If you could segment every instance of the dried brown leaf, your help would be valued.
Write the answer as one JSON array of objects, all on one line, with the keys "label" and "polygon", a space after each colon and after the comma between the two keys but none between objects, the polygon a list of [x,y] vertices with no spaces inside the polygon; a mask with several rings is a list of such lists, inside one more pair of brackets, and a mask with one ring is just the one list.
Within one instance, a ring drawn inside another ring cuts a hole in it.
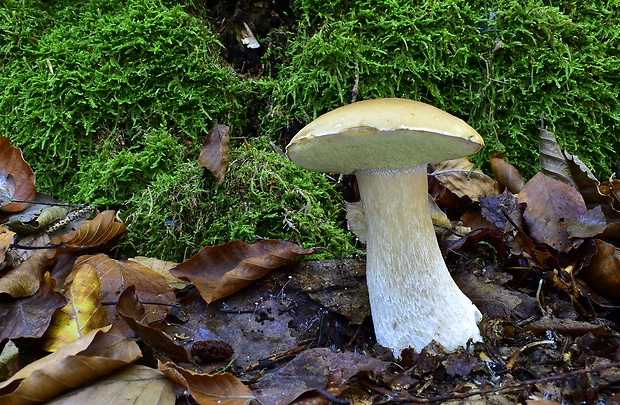
[{"label": "dried brown leaf", "polygon": [[90,264],[84,264],[74,269],[72,281],[69,286],[63,289],[68,300],[67,304],[59,311],[56,311],[52,318],[52,322],[45,334],[43,347],[45,351],[53,352],[70,343],[84,336],[92,330],[108,325],[108,320],[106,312],[99,299],[100,281],[96,271]]},{"label": "dried brown leaf", "polygon": [[555,134],[543,128],[540,128],[539,135],[539,159],[541,167],[541,172],[550,178],[561,182],[575,189],[577,188],[573,178],[564,154],[555,136]]},{"label": "dried brown leaf", "polygon": [[[11,145],[9,138],[0,135],[0,169],[4,171],[5,176],[11,175],[15,184],[15,191],[13,195],[13,199],[20,200],[30,200],[34,198],[36,193],[35,179],[35,175],[31,168],[24,160],[21,150]],[[18,212],[24,210],[30,203],[13,202],[1,207],[2,211],[9,212]]]},{"label": "dried brown leaf", "polygon": [[170,274],[170,270],[178,265],[178,263],[167,261],[160,260],[155,258],[151,258],[142,256],[138,256],[127,260],[136,262],[149,268],[156,272],[164,277],[170,287],[176,290],[180,290],[188,286],[189,283],[183,281],[175,277]]},{"label": "dried brown leaf", "polygon": [[595,242],[597,248],[597,252],[591,259],[589,265],[582,269],[578,275],[590,288],[599,294],[607,298],[620,299],[620,253],[616,247],[609,243],[596,239]]},{"label": "dried brown leaf", "polygon": [[122,369],[122,370],[82,388],[70,392],[54,400],[48,402],[47,405],[100,404],[120,404],[124,403],[156,405],[174,405],[176,401],[174,383],[160,371],[149,367],[138,365],[131,365]]},{"label": "dried brown leaf", "polygon": [[466,158],[461,158],[447,161],[437,164],[429,176],[435,179],[441,184],[459,197],[467,196],[473,201],[478,201],[483,198],[493,195],[499,195],[499,187],[496,181],[478,169]]},{"label": "dried brown leaf", "polygon": [[79,227],[63,236],[57,236],[52,239],[52,244],[57,245],[64,244],[66,247],[50,250],[48,256],[52,257],[56,257],[61,254],[71,252],[82,250],[102,245],[126,231],[126,227],[120,222],[116,220],[115,211],[111,210],[107,210],[99,214],[92,220],[84,221]]},{"label": "dried brown leaf", "polygon": [[149,326],[145,316],[145,311],[143,306],[138,299],[135,290],[135,286],[132,285],[123,291],[120,296],[116,307],[119,314],[123,319],[141,340],[157,352],[165,355],[176,361],[188,361],[187,351],[181,346],[176,343],[166,334],[162,331]]},{"label": "dried brown leaf", "polygon": [[228,164],[229,137],[230,129],[228,126],[224,125],[216,124],[210,131],[203,144],[199,159],[199,166],[207,169],[213,173],[218,184],[222,184],[225,176]]},{"label": "dried brown leaf", "polygon": [[254,393],[261,403],[275,405],[288,405],[301,395],[314,390],[324,390],[335,396],[338,395],[348,387],[347,382],[361,371],[369,371],[380,374],[387,368],[388,363],[374,358],[351,352],[336,353],[326,348],[317,348],[304,351],[293,360],[274,373],[263,376],[255,386]]},{"label": "dried brown leaf", "polygon": [[[136,293],[141,302],[158,303],[162,305],[145,305],[148,321],[153,322],[162,320],[169,312],[166,305],[176,304],[176,297],[163,276],[143,265],[129,260],[114,260],[103,254],[88,256],[80,256],[75,263],[76,267],[86,263],[92,265],[97,272],[101,281],[101,291],[100,298],[101,302],[115,303],[119,298],[118,294],[130,286],[135,285]],[[109,306],[109,311],[114,311],[114,306]],[[114,313],[109,313],[109,318],[113,319]]]},{"label": "dried brown leaf", "polygon": [[566,227],[570,238],[587,238],[596,236],[604,232],[607,226],[606,218],[601,207],[600,206],[596,206],[578,217],[575,221]]},{"label": "dried brown leaf", "polygon": [[0,226],[0,263],[4,262],[6,252],[10,248],[14,241],[15,232]]},{"label": "dried brown leaf", "polygon": [[13,213],[8,217],[4,223],[5,226],[21,235],[26,235],[31,234],[40,230],[41,225],[38,221],[38,218],[45,209],[50,207],[54,204],[63,204],[63,202],[55,199],[43,193],[36,193],[32,203],[30,203],[26,209],[17,213]]},{"label": "dried brown leaf", "polygon": [[56,291],[56,283],[54,279],[43,276],[40,282],[36,294],[23,299],[0,303],[0,341],[7,339],[15,339],[25,337],[38,338],[42,336],[50,324],[52,316],[56,309],[64,306],[67,301],[63,294]]},{"label": "dried brown leaf", "polygon": [[37,255],[44,251],[47,256],[48,253],[45,249],[48,245],[51,239],[46,233],[38,233],[36,234],[26,236],[18,240],[18,243],[14,243],[11,249],[7,250],[5,257],[5,263],[10,267],[14,268],[29,260],[33,256]]},{"label": "dried brown leaf", "polygon": [[255,280],[264,276],[274,269],[284,266],[299,256],[313,253],[313,249],[304,249],[295,244],[289,242],[273,240],[261,240],[254,244],[250,244],[240,241],[235,241],[219,246],[203,248],[200,252],[171,270],[171,274],[182,279],[187,280],[195,284],[204,300],[209,303],[229,295],[243,288]]},{"label": "dried brown leaf", "polygon": [[136,343],[129,340],[111,326],[91,331],[88,335],[65,346],[59,350],[26,366],[8,380],[0,383],[0,403],[8,405],[19,404],[30,404],[48,401],[76,387],[82,386],[131,363],[141,357],[141,353]]},{"label": "dried brown leaf", "polygon": [[576,156],[575,156],[565,151],[563,153],[566,160],[567,166],[573,180],[578,191],[581,193],[588,208],[592,208],[600,205],[606,212],[606,207],[612,204],[612,198],[603,194],[599,188],[600,182],[588,167]]},{"label": "dried brown leaf", "polygon": [[504,160],[505,152],[501,152],[490,157],[490,164],[495,178],[501,190],[506,189],[510,192],[516,194],[522,189],[525,183],[523,178],[516,167]]},{"label": "dried brown leaf", "polygon": [[37,250],[32,256],[15,268],[11,270],[0,279],[0,293],[5,293],[10,295],[15,298],[21,298],[31,296],[37,292],[42,276],[51,266],[52,262],[47,256],[46,250]]},{"label": "dried brown leaf", "polygon": [[577,221],[580,216],[584,215],[587,211],[583,198],[578,191],[564,183],[549,177],[539,172],[525,185],[518,197],[518,202],[527,204],[523,217],[529,230],[528,234],[538,243],[545,243],[559,251],[568,250],[571,246],[570,236],[567,228]]},{"label": "dried brown leaf", "polygon": [[229,373],[209,375],[207,374],[199,374],[186,370],[175,364],[171,363],[159,363],[158,368],[168,377],[188,390],[194,399],[201,405],[250,405],[255,399],[255,397],[250,389],[246,386],[233,375]]}]

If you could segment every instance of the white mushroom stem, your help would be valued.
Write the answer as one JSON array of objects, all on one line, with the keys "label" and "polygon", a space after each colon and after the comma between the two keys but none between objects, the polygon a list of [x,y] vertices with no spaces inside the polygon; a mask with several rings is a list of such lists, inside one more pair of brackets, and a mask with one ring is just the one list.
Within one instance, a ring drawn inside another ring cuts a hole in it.
[{"label": "white mushroom stem", "polygon": [[367,231],[367,278],[373,322],[378,343],[393,350],[397,357],[403,349],[410,347],[419,351],[434,339],[449,351],[465,345],[469,339],[476,341],[482,340],[477,324],[482,314],[455,283],[446,266],[437,242],[429,209],[427,195],[428,191],[426,164],[407,169],[366,169],[355,172],[364,208]]}]

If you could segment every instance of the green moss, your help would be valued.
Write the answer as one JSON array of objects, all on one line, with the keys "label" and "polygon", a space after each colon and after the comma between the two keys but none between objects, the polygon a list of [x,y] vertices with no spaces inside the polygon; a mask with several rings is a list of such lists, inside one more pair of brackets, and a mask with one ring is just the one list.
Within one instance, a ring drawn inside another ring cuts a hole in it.
[{"label": "green moss", "polygon": [[122,216],[130,231],[125,245],[140,254],[166,258],[172,260],[180,260],[195,253],[202,247],[224,243],[237,238],[251,243],[258,238],[275,238],[298,242],[304,247],[325,246],[342,255],[353,252],[352,235],[344,230],[344,215],[342,199],[324,175],[304,170],[272,151],[267,140],[262,138],[236,145],[230,152],[230,163],[224,184],[218,185],[210,174],[203,175],[203,169],[198,168],[196,162],[181,163],[169,172],[159,172],[149,187],[129,200]]},{"label": "green moss", "polygon": [[[3,63],[0,67],[0,125],[16,144],[23,148],[25,156],[34,166],[40,188],[66,199],[74,196],[81,180],[73,177],[76,166],[86,173],[92,165],[97,167],[101,145],[122,147],[127,149],[142,148],[147,134],[155,128],[166,128],[177,142],[194,143],[203,133],[205,127],[217,119],[226,120],[229,125],[243,123],[243,110],[238,100],[247,96],[248,88],[229,70],[221,66],[218,59],[219,45],[216,34],[181,8],[155,0],[108,0],[78,3],[58,1],[52,7],[34,3],[28,8],[16,2],[1,12],[9,21],[0,32],[5,43]],[[50,11],[50,17],[41,21],[37,30],[28,27],[28,14],[33,8]],[[117,138],[121,143],[110,143],[109,138]]]},{"label": "green moss", "polygon": [[565,2],[504,0],[495,2],[458,0],[442,1],[339,1],[299,0],[294,3],[301,16],[299,29],[285,51],[290,64],[282,70],[282,79],[273,95],[274,107],[268,117],[275,134],[292,121],[305,122],[331,109],[350,102],[358,74],[358,99],[399,96],[428,102],[465,119],[485,137],[488,147],[480,161],[499,150],[508,150],[508,158],[523,170],[525,175],[531,175],[538,167],[538,130],[541,112],[549,129],[556,132],[566,148],[584,158],[603,178],[608,175],[620,149],[620,86],[620,4],[616,1],[577,1]]},{"label": "green moss", "polygon": [[241,239],[252,243],[257,237],[288,239],[307,247],[321,245],[343,254],[352,250],[351,235],[344,230],[344,217],[341,200],[322,175],[308,173],[265,149],[265,144],[250,142],[251,147],[236,147],[231,152],[231,165],[225,185],[217,185],[197,167],[197,157],[203,139],[216,120],[231,126],[234,134],[243,134],[247,114],[264,107],[261,100],[271,86],[270,81],[244,80],[222,64],[219,55],[221,48],[217,35],[205,22],[188,14],[179,2],[160,0],[103,0],[79,2],[67,1],[8,1],[0,12],[0,126],[22,150],[37,175],[38,189],[67,201],[96,204],[102,207],[119,209],[130,230],[123,245],[126,254],[150,255],[171,260],[181,260],[205,246]]}]

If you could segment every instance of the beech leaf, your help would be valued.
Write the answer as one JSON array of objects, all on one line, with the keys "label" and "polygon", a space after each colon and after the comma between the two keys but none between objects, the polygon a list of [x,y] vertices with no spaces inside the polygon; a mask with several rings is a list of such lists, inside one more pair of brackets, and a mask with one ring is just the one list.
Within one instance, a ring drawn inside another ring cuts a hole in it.
[{"label": "beech leaf", "polygon": [[[81,256],[75,262],[76,267],[86,263],[92,265],[97,272],[101,281],[101,293],[100,298],[101,302],[115,303],[119,298],[118,293],[133,285],[136,289],[136,294],[141,302],[159,303],[163,305],[145,305],[148,322],[155,322],[164,319],[169,312],[166,305],[175,304],[176,298],[174,293],[167,283],[164,277],[151,269],[134,261],[112,259],[104,254],[91,255]],[[115,310],[113,306],[107,306],[108,312],[111,320]]]},{"label": "beech leaf", "polygon": [[82,337],[92,330],[105,326],[109,323],[106,312],[99,300],[100,281],[95,269],[88,263],[73,269],[74,276],[69,286],[64,288],[68,302],[60,311],[56,311],[52,319],[51,325],[45,334],[44,350],[52,352],[57,350],[69,343]]},{"label": "beech leaf", "polygon": [[54,237],[51,242],[54,245],[64,244],[65,247],[57,249],[50,249],[48,256],[52,258],[64,253],[82,250],[102,245],[110,240],[126,231],[126,227],[120,222],[116,220],[115,211],[111,210],[107,210],[99,214],[92,220],[86,220],[76,229],[64,235]]},{"label": "beech leaf", "polygon": [[217,374],[212,375],[195,373],[184,369],[173,363],[167,363],[163,364],[159,362],[158,367],[163,373],[178,384],[185,388],[198,403],[202,405],[248,405],[256,399],[251,390],[233,375],[229,373]]},{"label": "beech leaf", "polygon": [[111,375],[82,388],[74,390],[54,400],[47,402],[47,405],[76,404],[120,404],[124,403],[158,405],[172,405],[176,404],[176,398],[173,381],[167,378],[161,371],[141,365],[131,365]]},{"label": "beech leaf", "polygon": [[276,372],[263,376],[254,387],[254,392],[261,404],[280,405],[287,405],[294,402],[300,395],[317,390],[324,390],[333,395],[338,395],[347,387],[347,381],[362,371],[370,371],[380,375],[389,367],[387,362],[360,354],[351,352],[336,353],[327,348],[316,348],[314,349],[306,350]]},{"label": "beech leaf", "polygon": [[173,262],[160,260],[155,258],[151,258],[142,256],[138,256],[127,259],[147,267],[152,270],[163,276],[170,287],[176,290],[182,290],[190,284],[175,277],[170,274],[169,270],[177,266],[179,263]]},{"label": "beech leaf", "polygon": [[591,259],[589,264],[578,273],[578,276],[593,290],[602,296],[612,299],[620,299],[620,254],[615,246],[611,244],[598,239],[594,239],[597,248],[597,252]]},{"label": "beech leaf", "polygon": [[596,206],[578,217],[575,222],[568,225],[567,230],[571,238],[587,238],[596,236],[604,232],[607,226],[606,218],[600,206]]},{"label": "beech leaf", "polygon": [[44,276],[39,283],[36,293],[29,297],[8,302],[4,301],[0,303],[0,341],[7,339],[28,338],[38,338],[42,336],[50,324],[52,316],[56,309],[64,306],[67,301],[63,294],[56,291],[56,281],[49,277]]},{"label": "beech leaf", "polygon": [[498,183],[500,189],[506,189],[512,193],[517,194],[523,187],[525,183],[523,178],[516,167],[504,160],[503,158],[507,152],[501,152],[490,157],[490,163],[495,179]]},{"label": "beech leaf", "polygon": [[576,189],[576,185],[574,181],[564,154],[556,138],[554,133],[540,127],[539,134],[539,159],[541,167],[541,172],[550,178],[561,182],[571,187]]},{"label": "beech leaf", "polygon": [[[18,213],[11,214],[11,216],[6,220],[5,225],[10,229],[22,235],[27,235],[37,232],[43,226],[47,225],[56,218],[52,218],[55,212],[59,214],[63,211],[67,211],[66,207],[59,206],[55,206],[52,204],[62,204],[62,201],[56,200],[46,194],[40,193],[36,193],[32,203],[24,210]],[[50,211],[45,216],[52,214],[51,217],[45,218],[44,216],[43,222],[47,222],[42,224],[39,218],[44,210]],[[61,210],[57,211],[53,208],[60,208]]]},{"label": "beech leaf", "polygon": [[527,183],[519,194],[518,201],[527,205],[523,216],[531,237],[535,242],[547,244],[559,251],[567,250],[570,246],[569,234],[568,230],[569,226],[577,221],[579,217],[588,211],[582,196],[578,191],[564,183],[542,174],[538,173]]},{"label": "beech leaf", "polygon": [[[0,170],[4,170],[4,176],[12,176],[15,186],[15,190],[12,198],[20,200],[32,200],[35,196],[36,192],[35,179],[35,175],[31,168],[24,160],[21,150],[11,145],[9,138],[0,135]],[[21,211],[27,207],[29,203],[12,202],[5,205],[0,209],[6,212],[17,212]]]},{"label": "beech leaf", "polygon": [[467,158],[461,158],[442,162],[436,165],[434,170],[428,175],[434,178],[441,184],[459,197],[467,196],[473,201],[480,201],[480,199],[493,195],[499,195],[499,186],[494,180],[475,167]]},{"label": "beech leaf", "polygon": [[234,241],[223,245],[212,247],[206,247],[189,259],[169,271],[172,275],[195,284],[203,299],[208,303],[229,295],[243,288],[255,280],[264,276],[274,269],[284,266],[300,255],[305,255],[313,253],[314,249],[304,249],[293,243],[289,242],[273,240],[261,240],[254,244],[250,244],[240,241]]},{"label": "beech leaf", "polygon": [[39,284],[45,271],[51,266],[52,262],[47,256],[45,250],[36,250],[34,254],[15,268],[6,273],[0,280],[0,293],[6,293],[15,298],[19,298],[31,296],[35,294],[39,288]]},{"label": "beech leaf", "polygon": [[210,131],[203,144],[199,159],[199,166],[207,169],[212,172],[215,177],[218,184],[222,184],[227,170],[228,162],[229,138],[230,128],[225,125],[216,124]]},{"label": "beech leaf", "polygon": [[0,403],[5,404],[41,403],[53,399],[75,387],[79,387],[129,364],[141,357],[140,349],[135,342],[130,341],[110,325],[106,327],[92,331],[85,336],[63,347],[59,350],[27,365],[9,379],[0,383]]},{"label": "beech leaf", "polygon": [[186,349],[176,343],[166,334],[162,331],[149,326],[146,320],[144,307],[139,301],[135,292],[135,286],[130,286],[121,293],[116,307],[119,314],[140,339],[146,344],[156,351],[167,356],[176,361],[188,361],[188,355]]}]

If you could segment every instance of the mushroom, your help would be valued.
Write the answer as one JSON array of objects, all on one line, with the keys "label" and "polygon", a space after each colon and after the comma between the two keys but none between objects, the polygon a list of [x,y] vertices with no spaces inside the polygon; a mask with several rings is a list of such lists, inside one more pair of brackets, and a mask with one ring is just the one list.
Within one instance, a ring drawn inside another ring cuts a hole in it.
[{"label": "mushroom", "polygon": [[294,163],[309,170],[324,172],[356,175],[366,220],[367,242],[367,279],[372,316],[377,342],[398,356],[405,347],[419,351],[433,340],[451,351],[471,341],[482,341],[477,325],[482,314],[454,282],[444,261],[436,239],[428,204],[427,164],[467,156],[476,152],[484,145],[482,137],[464,121],[428,104],[405,99],[389,98],[356,102],[324,114],[299,131],[287,147],[287,154]]}]

